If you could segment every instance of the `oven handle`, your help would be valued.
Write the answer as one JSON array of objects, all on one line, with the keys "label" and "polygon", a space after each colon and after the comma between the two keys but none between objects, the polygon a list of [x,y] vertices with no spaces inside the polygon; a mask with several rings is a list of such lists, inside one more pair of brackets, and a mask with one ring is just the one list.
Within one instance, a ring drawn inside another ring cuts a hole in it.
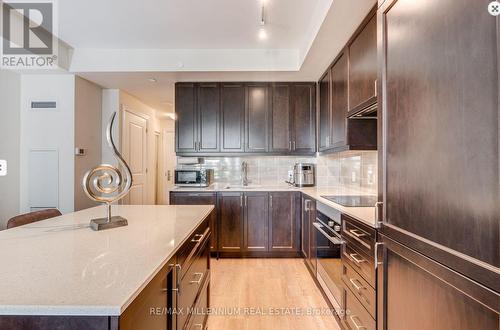
[{"label": "oven handle", "polygon": [[313,222],[313,226],[331,242],[336,245],[344,244],[344,241],[335,237],[332,237],[327,234],[322,228],[323,226],[318,222]]}]

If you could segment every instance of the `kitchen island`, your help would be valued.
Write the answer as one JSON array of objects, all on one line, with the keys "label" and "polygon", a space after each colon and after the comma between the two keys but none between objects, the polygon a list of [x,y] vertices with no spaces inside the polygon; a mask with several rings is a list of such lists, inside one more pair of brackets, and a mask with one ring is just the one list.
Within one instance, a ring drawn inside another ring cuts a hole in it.
[{"label": "kitchen island", "polygon": [[0,232],[0,258],[2,265],[0,276],[0,329],[112,329],[169,328],[195,322],[206,324],[206,315],[173,314],[168,312],[170,308],[179,310],[194,307],[208,308],[209,285],[210,281],[208,243],[210,235],[210,228],[207,220],[214,206],[121,206],[113,206],[113,215],[120,215],[128,220],[128,226],[96,232],[89,228],[89,219],[101,217],[105,214],[105,208],[100,206]]}]

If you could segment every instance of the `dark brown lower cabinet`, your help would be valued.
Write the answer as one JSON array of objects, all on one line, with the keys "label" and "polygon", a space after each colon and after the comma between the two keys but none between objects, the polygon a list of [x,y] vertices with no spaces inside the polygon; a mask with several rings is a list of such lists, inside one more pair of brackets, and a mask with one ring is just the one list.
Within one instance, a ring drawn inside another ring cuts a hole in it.
[{"label": "dark brown lower cabinet", "polygon": [[267,192],[257,192],[253,193],[244,193],[244,216],[245,220],[244,231],[244,249],[247,251],[267,251],[268,245],[268,199],[269,197]]},{"label": "dark brown lower cabinet", "polygon": [[381,234],[378,252],[378,308],[377,329],[383,330],[388,329],[437,329],[444,330],[467,329],[498,330],[500,326],[500,295],[448,268],[386,237]]},{"label": "dark brown lower cabinet", "polygon": [[273,192],[269,194],[269,251],[298,251],[300,239],[300,235],[297,230],[299,227],[296,220],[301,219],[296,215],[300,213],[300,194],[287,192]]},{"label": "dark brown lower cabinet", "polygon": [[218,193],[219,211],[219,246],[218,248],[219,252],[242,252],[243,248],[244,215],[243,210],[243,193],[237,192],[224,193]]},{"label": "dark brown lower cabinet", "polygon": [[217,193],[199,193],[177,192],[170,194],[170,205],[214,205],[215,208],[209,217],[209,221],[212,233],[211,237],[211,241],[210,245],[211,251],[217,251],[217,231],[217,220],[218,216],[217,211]]}]

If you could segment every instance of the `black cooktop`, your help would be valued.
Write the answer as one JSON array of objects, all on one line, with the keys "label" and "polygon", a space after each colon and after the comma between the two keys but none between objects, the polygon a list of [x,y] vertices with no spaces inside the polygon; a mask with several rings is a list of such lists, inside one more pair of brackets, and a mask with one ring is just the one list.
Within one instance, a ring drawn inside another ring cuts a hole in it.
[{"label": "black cooktop", "polygon": [[326,199],[346,207],[374,207],[377,200],[377,196],[369,196],[371,195],[359,196],[340,195],[336,196],[320,196]]}]

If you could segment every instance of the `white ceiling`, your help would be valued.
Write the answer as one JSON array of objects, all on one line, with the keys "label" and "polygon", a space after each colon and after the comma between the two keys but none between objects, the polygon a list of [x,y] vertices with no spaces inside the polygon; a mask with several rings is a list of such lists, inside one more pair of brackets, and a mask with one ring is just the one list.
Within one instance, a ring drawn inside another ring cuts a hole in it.
[{"label": "white ceiling", "polygon": [[257,48],[286,49],[299,49],[308,41],[305,32],[310,30],[318,8],[324,11],[322,4],[332,2],[325,0],[265,0],[266,27],[269,37],[264,43],[257,38],[257,32],[260,26],[261,0],[149,0],[145,1],[129,0],[65,0],[59,2],[60,37],[75,48],[138,49],[253,49]]},{"label": "white ceiling", "polygon": [[[173,84],[178,81],[313,81],[317,80],[377,0],[298,0],[266,0],[266,27],[269,37],[264,42],[258,39],[261,0],[152,0],[146,1],[116,0],[66,0],[59,2],[60,38],[73,47],[71,71],[106,88],[119,88],[135,96],[158,110],[170,111],[173,100]],[[157,83],[148,82],[149,77],[156,77]]]}]

